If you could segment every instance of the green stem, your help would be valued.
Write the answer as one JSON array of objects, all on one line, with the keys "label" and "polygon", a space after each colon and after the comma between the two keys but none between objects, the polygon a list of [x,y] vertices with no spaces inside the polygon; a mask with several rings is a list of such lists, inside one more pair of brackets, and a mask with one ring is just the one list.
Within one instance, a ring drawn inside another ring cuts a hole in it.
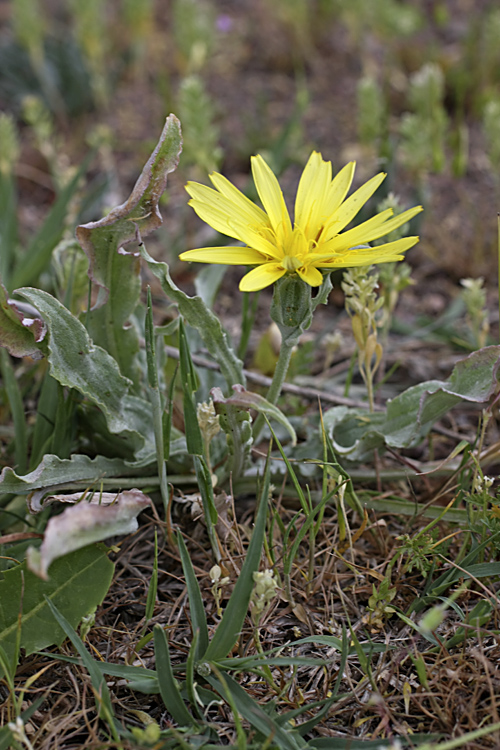
[{"label": "green stem", "polygon": [[[285,340],[282,342],[278,360],[274,373],[271,385],[265,398],[273,405],[277,402],[279,396],[288,371],[289,366],[294,346],[294,343],[290,343]],[[265,417],[260,413],[254,424],[253,434],[254,444],[258,441],[263,427],[265,423]]]},{"label": "green stem", "polygon": [[160,486],[160,490],[165,512],[165,517],[168,529],[170,528],[169,509],[169,493],[166,466],[164,455],[163,427],[162,418],[163,413],[160,393],[158,388],[150,387],[149,395],[153,414],[153,424],[155,439],[156,456]]},{"label": "green stem", "polygon": [[368,369],[365,380],[367,391],[369,406],[369,410],[372,414],[374,410],[374,402],[373,381],[371,369]]},{"label": "green stem", "polygon": [[146,356],[149,391],[149,396],[152,409],[153,424],[160,491],[164,507],[167,534],[169,542],[172,543],[172,534],[169,509],[169,492],[166,467],[163,431],[163,409],[159,387],[155,346],[155,331],[153,319],[151,292],[149,286],[147,292],[147,305],[145,325]]},{"label": "green stem", "polygon": [[[279,689],[274,680],[270,668],[266,665],[262,665],[261,667],[264,675],[267,680],[270,687],[275,690],[276,693],[279,694]],[[254,626],[254,643],[257,653],[262,656],[266,656],[265,655],[260,639],[259,623]]]}]

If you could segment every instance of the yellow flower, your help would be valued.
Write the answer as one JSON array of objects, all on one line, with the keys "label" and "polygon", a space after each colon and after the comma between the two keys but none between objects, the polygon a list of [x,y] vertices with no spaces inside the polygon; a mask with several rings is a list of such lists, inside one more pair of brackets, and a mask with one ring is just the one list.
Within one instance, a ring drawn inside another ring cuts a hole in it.
[{"label": "yellow flower", "polygon": [[404,252],[418,242],[418,237],[408,237],[371,248],[365,244],[386,235],[407,222],[423,209],[420,205],[391,218],[393,210],[388,209],[355,227],[342,232],[380,185],[386,175],[381,173],[373,177],[346,199],[354,176],[355,162],[350,162],[332,179],[331,162],[326,162],[319,153],[313,151],[302,174],[296,196],[293,226],[277,179],[260,154],[251,158],[252,174],[264,211],[244,195],[222,175],[214,173],[209,176],[215,189],[191,181],[185,187],[191,198],[189,202],[199,217],[218,231],[242,242],[245,246],[208,247],[186,251],[179,256],[182,260],[209,263],[256,266],[241,279],[240,291],[257,291],[272,284],[286,274],[295,274],[312,287],[320,286],[324,278],[321,271],[402,260]]}]

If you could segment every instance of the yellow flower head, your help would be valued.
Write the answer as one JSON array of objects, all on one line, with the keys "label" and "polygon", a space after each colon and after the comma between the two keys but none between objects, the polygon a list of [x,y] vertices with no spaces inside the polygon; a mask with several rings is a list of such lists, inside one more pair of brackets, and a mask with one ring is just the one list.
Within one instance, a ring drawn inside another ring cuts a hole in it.
[{"label": "yellow flower head", "polygon": [[380,172],[346,199],[354,176],[355,162],[350,162],[332,179],[331,162],[326,162],[319,153],[313,151],[302,174],[296,196],[293,226],[277,179],[260,154],[251,158],[252,174],[264,211],[246,197],[222,175],[214,173],[209,176],[215,189],[191,181],[185,187],[191,198],[189,203],[200,217],[218,231],[242,242],[245,246],[208,247],[186,251],[179,256],[182,260],[209,263],[256,266],[241,279],[240,291],[257,291],[270,285],[286,274],[295,274],[312,287],[320,286],[323,280],[321,271],[402,260],[404,252],[418,242],[418,237],[408,237],[371,248],[365,244],[386,235],[407,222],[423,209],[420,205],[391,218],[393,210],[388,209],[355,227],[342,232],[380,185],[386,175]]}]

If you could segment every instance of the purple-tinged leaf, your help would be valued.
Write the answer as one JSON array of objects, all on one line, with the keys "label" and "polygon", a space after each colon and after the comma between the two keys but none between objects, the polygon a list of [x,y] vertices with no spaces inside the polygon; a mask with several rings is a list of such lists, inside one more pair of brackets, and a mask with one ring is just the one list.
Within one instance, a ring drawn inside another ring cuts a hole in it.
[{"label": "purple-tinged leaf", "polygon": [[29,356],[35,359],[40,359],[43,355],[41,344],[45,336],[46,327],[37,310],[30,305],[9,299],[6,289],[0,283],[0,345],[6,348],[12,356],[20,357]]},{"label": "purple-tinged leaf", "polygon": [[99,494],[94,495],[93,502],[88,502],[84,499],[79,503],[68,508],[61,514],[50,519],[45,530],[44,539],[40,548],[30,547],[27,552],[27,562],[30,570],[44,580],[48,580],[48,568],[55,559],[95,542],[103,540],[111,536],[133,533],[138,529],[137,515],[151,505],[151,499],[136,488],[114,495],[114,502],[99,504]]}]

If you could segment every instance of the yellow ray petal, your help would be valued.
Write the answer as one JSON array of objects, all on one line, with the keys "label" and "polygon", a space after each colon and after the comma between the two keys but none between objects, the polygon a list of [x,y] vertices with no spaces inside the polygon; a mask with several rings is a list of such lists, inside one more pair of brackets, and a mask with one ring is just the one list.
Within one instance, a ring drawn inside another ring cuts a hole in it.
[{"label": "yellow ray petal", "polygon": [[201,202],[194,199],[188,202],[198,216],[217,231],[223,234],[245,242],[241,232],[246,229],[246,225],[242,225],[237,222],[233,216],[228,215],[226,211],[222,210],[216,205]]},{"label": "yellow ray petal", "polygon": [[350,230],[337,236],[323,246],[321,251],[331,250],[335,252],[340,252],[356,245],[367,243],[384,236],[406,223],[423,209],[420,205],[402,213],[395,217],[386,221],[387,216],[391,214],[392,210],[388,209],[369,220]]},{"label": "yellow ray petal", "polygon": [[313,266],[309,265],[309,266],[297,269],[297,273],[301,279],[312,287],[316,287],[321,285],[323,281],[323,275],[318,269]]},{"label": "yellow ray petal", "polygon": [[252,172],[255,184],[261,201],[275,231],[279,237],[287,236],[291,231],[291,222],[279,183],[276,177],[272,171],[261,156],[258,155],[251,158]]},{"label": "yellow ray petal", "polygon": [[276,246],[276,244],[267,239],[250,225],[240,223],[237,216],[228,215],[214,206],[193,199],[189,203],[201,219],[218,231],[225,235],[239,240],[272,258],[280,259],[281,255]]},{"label": "yellow ray petal", "polygon": [[382,228],[393,214],[393,210],[389,208],[379,214],[347,231],[337,235],[327,242],[322,243],[317,247],[323,252],[338,252],[343,249],[366,243],[386,233]]},{"label": "yellow ray petal", "polygon": [[380,173],[369,180],[357,190],[339,206],[328,223],[323,235],[325,239],[329,239],[332,235],[341,231],[357,214],[377,189],[385,178],[386,173]]},{"label": "yellow ray petal", "polygon": [[266,263],[253,269],[244,276],[241,281],[239,286],[240,290],[245,292],[258,291],[272,284],[284,275],[285,271],[280,264],[272,263]]},{"label": "yellow ray petal", "polygon": [[327,192],[325,209],[327,216],[332,216],[344,200],[351,186],[354,175],[356,162],[348,162],[337,174],[330,185]]},{"label": "yellow ray petal", "polygon": [[321,268],[344,268],[391,262],[404,259],[403,253],[416,244],[419,240],[418,236],[403,238],[399,240],[375,247],[357,248],[352,248],[329,259],[314,261],[317,266]]},{"label": "yellow ray petal", "polygon": [[233,265],[248,265],[261,264],[266,262],[266,257],[253,248],[233,246],[225,246],[223,247],[209,247],[190,250],[180,254],[179,258],[184,261]]},{"label": "yellow ray petal", "polygon": [[214,207],[229,218],[233,218],[242,224],[262,225],[267,227],[271,226],[267,215],[250,201],[237,203],[226,195],[205,185],[190,182],[184,187],[191,197],[189,203],[196,211],[198,207],[204,206],[210,208]]},{"label": "yellow ray petal", "polygon": [[331,162],[324,161],[320,153],[312,152],[300,179],[296,197],[294,218],[296,225],[301,227],[308,237],[315,238],[318,232],[320,222],[324,222],[325,216],[325,200],[332,178]]},{"label": "yellow ray petal", "polygon": [[230,201],[234,204],[235,207],[241,214],[252,218],[252,222],[256,224],[262,224],[270,226],[270,222],[266,213],[232,184],[230,181],[220,174],[214,172],[209,176],[216,189]]}]

